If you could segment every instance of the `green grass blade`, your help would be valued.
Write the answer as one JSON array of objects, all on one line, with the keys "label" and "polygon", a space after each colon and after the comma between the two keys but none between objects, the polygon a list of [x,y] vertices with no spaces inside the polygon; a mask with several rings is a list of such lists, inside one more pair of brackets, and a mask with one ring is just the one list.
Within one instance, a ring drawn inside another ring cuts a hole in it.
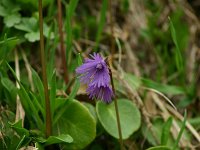
[{"label": "green grass blade", "polygon": [[182,135],[186,125],[187,116],[187,112],[185,109],[183,124],[182,122],[182,126],[179,133],[174,145],[172,150],[176,150],[177,147]]},{"label": "green grass blade", "polygon": [[51,84],[50,95],[51,109],[52,117],[53,117],[55,109],[55,105],[56,93],[56,87],[57,89],[56,84],[56,72],[54,71],[51,81],[51,82],[50,86]]},{"label": "green grass blade", "polygon": [[71,60],[71,52],[72,40],[73,36],[72,38],[72,33],[71,20],[67,9],[66,11],[66,16],[67,14],[66,21],[66,28],[67,36],[66,41],[67,49],[66,47],[67,51],[66,52],[67,64],[69,64]]},{"label": "green grass blade", "polygon": [[16,150],[20,149],[20,147],[22,144],[26,136],[24,135],[18,144],[16,148]]},{"label": "green grass blade", "polygon": [[44,130],[44,125],[40,117],[36,108],[25,89],[21,83],[16,76],[15,72],[14,71],[11,66],[7,63],[8,68],[9,68],[16,80],[20,86],[20,89],[18,91],[19,97],[20,95],[20,100],[22,103],[24,109],[25,109],[27,117],[28,115],[29,117],[30,118],[35,118],[36,120],[37,125],[40,129],[42,126]]},{"label": "green grass blade", "polygon": [[103,0],[102,6],[100,14],[100,20],[99,20],[97,32],[96,37],[96,41],[95,52],[97,48],[99,45],[99,41],[100,43],[101,36],[103,29],[104,26],[106,21],[106,13],[108,5],[108,0]]},{"label": "green grass blade", "polygon": [[18,40],[17,37],[10,37],[12,38],[7,38],[1,41],[0,40],[0,45],[2,44],[6,44],[4,43],[15,40]]},{"label": "green grass blade", "polygon": [[76,97],[76,93],[77,93],[80,86],[80,82],[79,79],[76,79],[74,85],[73,89],[68,98],[70,100],[74,99],[75,95]]},{"label": "green grass blade", "polygon": [[161,137],[161,145],[166,145],[169,138],[171,125],[172,125],[172,121],[173,121],[172,117],[169,117],[165,124],[164,124]]},{"label": "green grass blade", "polygon": [[43,84],[39,76],[35,70],[33,68],[32,71],[32,75],[33,81],[35,88],[35,90],[36,88],[39,94],[40,100],[40,104],[41,102],[43,109],[45,106],[45,100],[44,89]]},{"label": "green grass blade", "polygon": [[82,65],[83,61],[82,60],[81,54],[79,52],[77,58],[78,66]]},{"label": "green grass blade", "polygon": [[78,0],[70,0],[68,7],[66,7],[66,23],[65,21],[67,36],[66,41],[67,49],[66,54],[67,62],[65,63],[69,64],[71,61],[71,57],[72,51],[71,49],[72,45],[72,41],[73,37],[72,36],[72,32],[71,19],[74,13],[78,3]]},{"label": "green grass blade", "polygon": [[174,27],[173,23],[169,17],[170,25],[170,29],[172,37],[172,39],[176,47],[175,56],[176,63],[177,69],[181,72],[183,69],[183,62],[181,53],[178,42],[177,41],[176,31]]},{"label": "green grass blade", "polygon": [[20,99],[23,105],[25,102],[26,101],[27,102],[24,108],[25,108],[26,112],[29,112],[25,114],[30,115],[30,117],[35,118],[36,122],[38,128],[42,128],[44,125],[38,113],[37,109],[36,109],[34,104],[30,98],[28,94],[22,85],[20,85],[20,89],[18,93],[20,97]]},{"label": "green grass blade", "polygon": [[70,18],[72,17],[77,6],[79,0],[70,0],[69,5],[69,9],[68,13]]},{"label": "green grass blade", "polygon": [[[58,38],[59,36],[55,36],[52,47],[49,47],[49,53],[48,55],[49,57],[47,61],[48,62],[47,69],[47,73],[48,83],[50,83],[53,75],[53,71],[55,67],[55,54],[57,46],[59,42],[59,38]],[[55,29],[54,31],[55,35],[59,34],[58,33]],[[56,27],[56,23],[54,23],[55,25]]]},{"label": "green grass blade", "polygon": [[31,94],[31,98],[35,107],[37,108],[37,110],[41,111],[43,118],[45,118],[45,111],[41,104],[38,100],[33,93],[29,93]]},{"label": "green grass blade", "polygon": [[177,86],[164,84],[156,82],[153,81],[145,78],[142,78],[141,80],[143,84],[144,85],[149,88],[151,88],[161,92],[165,94],[169,94],[176,95],[183,94],[183,96],[186,92],[184,89],[184,88]]}]

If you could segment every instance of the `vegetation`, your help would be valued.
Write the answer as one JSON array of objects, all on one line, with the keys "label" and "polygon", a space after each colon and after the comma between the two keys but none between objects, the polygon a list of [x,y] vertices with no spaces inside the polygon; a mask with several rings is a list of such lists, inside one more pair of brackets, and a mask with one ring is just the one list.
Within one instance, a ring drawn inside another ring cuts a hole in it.
[{"label": "vegetation", "polygon": [[[0,7],[0,128],[0,149],[4,150],[23,149],[56,149],[115,150],[119,149],[136,150],[166,150],[189,149],[199,149],[200,137],[199,133],[200,125],[199,108],[200,92],[199,79],[200,75],[199,66],[200,59],[199,46],[200,19],[199,12],[200,8],[198,1],[158,1],[143,0],[139,1],[133,0],[101,0],[97,1],[87,0],[83,1],[77,0],[37,0],[0,0]],[[88,97],[85,85],[80,83],[80,79],[75,70],[82,64],[85,59],[95,52],[101,54],[109,64],[114,84],[113,88],[115,95],[111,103],[106,103],[100,100],[93,100]],[[115,116],[117,108],[119,112],[119,118]],[[119,141],[119,133],[121,129],[121,137],[123,141]],[[121,127],[118,126],[119,120]]]}]

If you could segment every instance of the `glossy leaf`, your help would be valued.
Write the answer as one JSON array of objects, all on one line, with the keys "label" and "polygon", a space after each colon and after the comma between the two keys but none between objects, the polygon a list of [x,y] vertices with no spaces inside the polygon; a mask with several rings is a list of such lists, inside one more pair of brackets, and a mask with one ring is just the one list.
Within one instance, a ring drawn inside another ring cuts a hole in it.
[{"label": "glossy leaf", "polygon": [[79,102],[75,100],[68,100],[66,101],[68,102],[61,106],[65,108],[65,112],[63,114],[55,124],[54,127],[54,133],[57,134],[59,133],[64,134],[69,134],[73,139],[73,143],[67,144],[65,144],[64,149],[71,149],[69,150],[78,149],[82,149],[88,145],[88,144],[94,140],[96,133],[96,125],[95,120],[88,110],[84,105]]},{"label": "glossy leaf", "polygon": [[[138,130],[141,124],[141,117],[140,112],[134,103],[129,100],[125,99],[118,99],[118,107],[119,111],[120,119],[122,134],[123,139],[126,139],[130,137],[134,132]],[[100,101],[97,104],[96,111],[97,109],[97,115],[102,125],[109,134],[116,138],[119,138],[117,124],[116,119],[116,115],[114,103],[113,101],[111,104],[106,104]]]}]

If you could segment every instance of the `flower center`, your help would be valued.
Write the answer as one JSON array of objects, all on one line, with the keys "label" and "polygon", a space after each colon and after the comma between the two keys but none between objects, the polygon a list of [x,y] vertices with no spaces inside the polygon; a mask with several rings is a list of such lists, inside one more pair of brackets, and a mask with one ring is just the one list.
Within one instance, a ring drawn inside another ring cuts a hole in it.
[{"label": "flower center", "polygon": [[96,69],[97,69],[101,70],[103,67],[101,63],[100,63],[96,65]]}]

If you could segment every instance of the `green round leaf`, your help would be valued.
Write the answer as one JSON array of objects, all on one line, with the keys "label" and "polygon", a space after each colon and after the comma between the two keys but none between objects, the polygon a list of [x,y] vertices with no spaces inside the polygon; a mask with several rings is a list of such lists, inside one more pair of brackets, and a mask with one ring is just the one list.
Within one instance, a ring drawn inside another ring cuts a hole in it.
[{"label": "green round leaf", "polygon": [[61,116],[57,122],[54,127],[54,130],[55,134],[69,134],[73,139],[73,141],[74,142],[65,144],[64,149],[71,149],[69,150],[78,149],[82,149],[88,145],[89,143],[93,141],[96,135],[96,123],[94,118],[85,106],[79,102],[75,100],[67,100],[69,101],[62,106],[65,107],[65,111],[62,116]]},{"label": "green round leaf", "polygon": [[97,114],[96,116],[96,111],[95,107],[91,104],[86,102],[83,102],[84,106],[87,107],[87,108],[94,118],[96,122],[98,121]]},{"label": "green round leaf", "polygon": [[[118,107],[119,111],[120,121],[122,133],[122,138],[125,139],[129,138],[129,136],[135,132],[140,127],[141,123],[141,117],[140,112],[136,106],[135,107],[134,103],[129,100],[123,99],[118,99],[117,101],[118,103]],[[99,101],[96,108],[98,117],[101,123],[107,132],[111,135],[116,138],[119,138],[117,125],[115,108],[114,103],[113,101],[111,104],[106,104],[100,101]]]}]

